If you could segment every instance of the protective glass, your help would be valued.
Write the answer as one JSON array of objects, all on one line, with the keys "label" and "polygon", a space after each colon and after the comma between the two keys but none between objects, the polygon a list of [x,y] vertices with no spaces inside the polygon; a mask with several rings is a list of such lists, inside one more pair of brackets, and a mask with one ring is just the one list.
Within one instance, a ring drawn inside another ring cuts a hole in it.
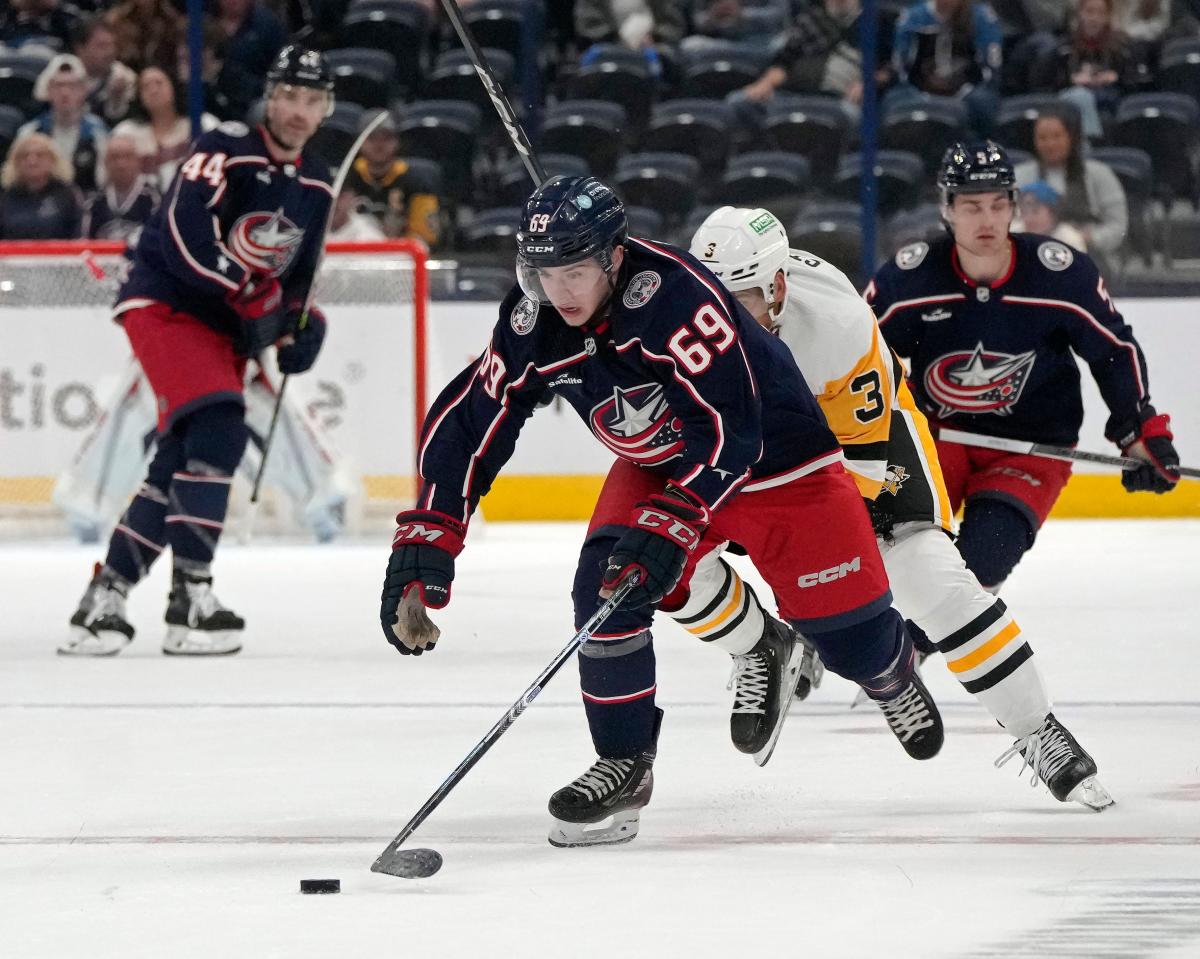
[{"label": "protective glass", "polygon": [[519,254],[516,259],[516,272],[519,285],[527,297],[538,304],[549,304],[588,305],[591,300],[603,296],[608,281],[607,272],[599,258],[594,256],[568,265],[552,267],[536,267]]}]

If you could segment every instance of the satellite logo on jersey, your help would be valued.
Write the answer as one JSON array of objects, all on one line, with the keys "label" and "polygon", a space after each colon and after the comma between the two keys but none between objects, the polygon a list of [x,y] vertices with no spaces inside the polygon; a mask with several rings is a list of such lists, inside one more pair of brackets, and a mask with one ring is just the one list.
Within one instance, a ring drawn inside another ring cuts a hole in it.
[{"label": "satellite logo on jersey", "polygon": [[883,490],[893,495],[897,495],[904,483],[909,477],[907,470],[901,465],[897,465],[889,464],[886,470],[885,477],[882,487]]},{"label": "satellite logo on jersey", "polygon": [[594,407],[588,420],[593,432],[602,443],[620,457],[644,465],[660,465],[680,455],[683,449],[682,422],[670,411],[661,384],[654,383],[628,388],[615,387],[613,397]]},{"label": "satellite logo on jersey", "polygon": [[924,375],[924,386],[931,398],[939,404],[938,415],[943,417],[955,413],[1009,415],[1019,399],[1036,358],[1036,350],[1016,355],[985,350],[980,342],[973,351],[959,351],[943,355],[930,364]]},{"label": "satellite logo on jersey", "polygon": [[277,277],[282,275],[297,253],[305,233],[279,211],[274,213],[254,212],[241,217],[231,229],[228,242],[229,249],[245,267],[255,272]]},{"label": "satellite logo on jersey", "polygon": [[629,282],[622,300],[624,307],[634,309],[644,306],[659,288],[662,282],[659,274],[653,271],[644,271],[635,275]]}]

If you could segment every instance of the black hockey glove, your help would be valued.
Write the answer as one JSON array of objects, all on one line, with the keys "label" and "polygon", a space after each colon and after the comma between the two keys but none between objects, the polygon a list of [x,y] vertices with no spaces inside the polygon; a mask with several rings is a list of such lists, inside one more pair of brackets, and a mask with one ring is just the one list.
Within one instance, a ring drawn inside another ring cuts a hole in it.
[{"label": "black hockey glove", "polygon": [[1155,413],[1151,407],[1145,411],[1150,414],[1143,420],[1138,431],[1121,439],[1120,444],[1123,455],[1145,461],[1143,465],[1122,470],[1122,484],[1128,492],[1148,491],[1160,494],[1170,491],[1179,481],[1178,467],[1180,463],[1179,457],[1173,445],[1169,416]]},{"label": "black hockey glove", "polygon": [[881,492],[876,499],[872,500],[865,497],[863,499],[875,535],[884,539],[889,544],[893,541],[892,534],[895,519],[893,510],[895,497],[891,493]]},{"label": "black hockey glove", "polygon": [[387,641],[404,655],[420,655],[423,651],[433,649],[440,632],[425,613],[425,608],[442,609],[448,604],[455,571],[454,559],[462,550],[467,526],[447,515],[430,511],[410,510],[399,513],[381,599],[381,624]]},{"label": "black hockey glove", "polygon": [[250,274],[239,288],[227,294],[226,301],[242,320],[241,334],[238,339],[243,355],[254,356],[272,344],[286,332],[286,314],[282,307],[282,288],[275,277]]},{"label": "black hockey glove", "polygon": [[277,349],[277,364],[280,372],[289,375],[304,373],[312,367],[321,348],[327,327],[327,323],[323,312],[314,306],[307,311],[307,318],[302,327],[300,323],[304,315],[303,307],[288,312],[290,335],[283,339]]},{"label": "black hockey glove", "polygon": [[639,572],[640,584],[628,593],[622,605],[630,609],[660,602],[678,583],[690,554],[695,550],[709,521],[708,511],[702,502],[684,491],[668,484],[664,493],[652,496],[634,506],[629,523],[630,527],[615,544],[602,579],[603,596],[609,595],[630,572]]}]

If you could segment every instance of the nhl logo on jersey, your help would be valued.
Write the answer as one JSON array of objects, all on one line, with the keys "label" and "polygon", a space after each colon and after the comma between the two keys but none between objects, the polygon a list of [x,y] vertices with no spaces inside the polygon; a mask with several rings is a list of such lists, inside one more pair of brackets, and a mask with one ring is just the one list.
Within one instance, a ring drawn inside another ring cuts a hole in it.
[{"label": "nhl logo on jersey", "polygon": [[670,410],[661,384],[649,383],[630,388],[615,387],[612,397],[594,407],[589,415],[589,426],[600,441],[613,452],[625,459],[635,459],[640,465],[649,466],[661,464],[677,457],[683,450],[682,423]]},{"label": "nhl logo on jersey", "polygon": [[659,274],[653,271],[644,271],[635,275],[629,282],[622,300],[623,305],[627,308],[634,309],[644,306],[659,288],[661,284],[661,278]]},{"label": "nhl logo on jersey", "polygon": [[513,310],[510,319],[510,323],[514,332],[519,335],[526,335],[532,331],[536,323],[538,308],[536,304],[527,297],[523,297]]},{"label": "nhl logo on jersey", "polygon": [[900,269],[907,270],[915,269],[922,263],[929,251],[929,244],[924,242],[915,242],[900,249],[895,256],[895,263]]},{"label": "nhl logo on jersey", "polygon": [[1016,355],[986,350],[979,342],[973,351],[956,351],[937,358],[927,368],[923,380],[926,391],[939,406],[937,415],[943,417],[956,413],[1009,415],[1018,401],[1036,358],[1036,350]]},{"label": "nhl logo on jersey", "polygon": [[1055,241],[1048,241],[1041,244],[1038,249],[1038,256],[1043,265],[1048,269],[1056,272],[1065,270],[1073,263],[1074,255],[1070,248],[1063,244]]},{"label": "nhl logo on jersey", "polygon": [[297,253],[304,237],[304,233],[279,210],[272,214],[259,211],[245,215],[235,222],[229,234],[228,248],[246,268],[252,271],[277,277],[282,275]]}]

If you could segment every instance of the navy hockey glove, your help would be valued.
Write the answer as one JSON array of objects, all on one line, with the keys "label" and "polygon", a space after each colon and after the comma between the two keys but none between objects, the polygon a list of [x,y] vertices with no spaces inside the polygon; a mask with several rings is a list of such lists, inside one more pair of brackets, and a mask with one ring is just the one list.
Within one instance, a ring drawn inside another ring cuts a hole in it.
[{"label": "navy hockey glove", "polygon": [[630,527],[617,542],[609,558],[602,580],[602,596],[607,597],[631,571],[640,574],[640,583],[628,593],[622,605],[630,609],[658,603],[678,584],[690,554],[695,550],[709,521],[709,513],[703,502],[669,484],[664,492],[635,504],[629,522]]},{"label": "navy hockey glove", "polygon": [[289,310],[289,328],[292,332],[283,339],[277,349],[277,364],[280,372],[289,375],[304,373],[312,367],[321,348],[327,327],[327,323],[322,311],[315,307],[309,307],[305,324],[300,327],[300,322],[305,313],[301,307],[293,311]]},{"label": "navy hockey glove", "polygon": [[1144,465],[1122,471],[1122,484],[1128,492],[1149,491],[1160,494],[1172,490],[1179,481],[1178,467],[1181,462],[1172,442],[1173,438],[1167,414],[1156,414],[1150,409],[1150,415],[1142,423],[1137,433],[1123,438],[1120,444],[1124,455],[1145,461]]},{"label": "navy hockey glove", "polygon": [[467,526],[448,515],[431,511],[409,510],[397,515],[397,526],[382,593],[380,618],[385,638],[402,654],[419,655],[427,649],[433,649],[440,632],[425,613],[425,608],[442,609],[448,604],[455,571],[454,559],[462,550]]},{"label": "navy hockey glove", "polygon": [[243,327],[240,339],[245,355],[255,355],[275,342],[286,330],[285,324],[286,320],[282,305],[282,288],[275,277],[249,274],[241,287],[227,295],[226,302],[241,318]]}]

